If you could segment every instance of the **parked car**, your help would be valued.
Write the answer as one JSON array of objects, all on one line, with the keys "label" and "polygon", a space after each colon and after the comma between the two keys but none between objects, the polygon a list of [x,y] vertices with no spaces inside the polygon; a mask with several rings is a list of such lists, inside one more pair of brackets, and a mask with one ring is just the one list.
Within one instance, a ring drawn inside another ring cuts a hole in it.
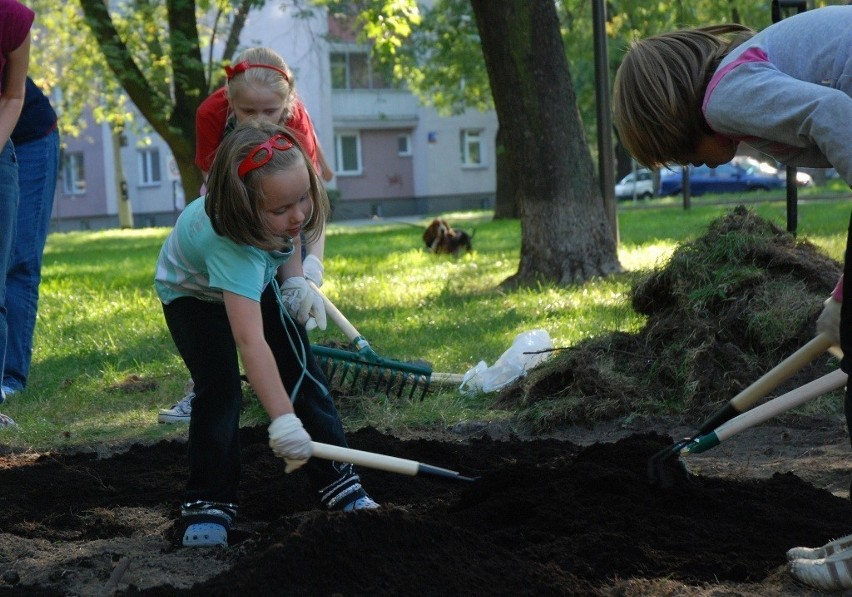
[{"label": "parked car", "polygon": [[[690,193],[696,196],[706,193],[742,192],[760,190],[784,189],[786,185],[784,174],[779,171],[767,172],[762,168],[753,164],[732,162],[712,168],[705,165],[689,167]],[[680,166],[671,166],[661,170],[659,194],[663,196],[677,195],[683,192],[682,171]]]},{"label": "parked car", "polygon": [[638,199],[647,199],[654,196],[653,179],[653,173],[647,169],[639,169],[623,177],[615,187],[615,195],[617,200],[631,200],[635,197]]},{"label": "parked car", "polygon": [[[786,169],[782,166],[778,166],[763,162],[751,157],[744,156],[735,158],[731,161],[740,165],[746,168],[755,168],[761,172],[770,175],[774,174],[780,177],[786,182]],[[797,168],[796,175],[796,184],[800,187],[813,185],[814,181],[812,175]]]}]

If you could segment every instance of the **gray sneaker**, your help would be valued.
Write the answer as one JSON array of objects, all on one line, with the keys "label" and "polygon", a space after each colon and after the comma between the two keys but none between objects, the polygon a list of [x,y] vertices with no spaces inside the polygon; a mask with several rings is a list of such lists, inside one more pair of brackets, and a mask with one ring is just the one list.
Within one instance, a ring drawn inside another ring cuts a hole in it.
[{"label": "gray sneaker", "polygon": [[189,423],[191,416],[192,406],[192,402],[195,397],[195,393],[191,392],[169,409],[159,409],[158,422],[171,424],[174,423]]}]

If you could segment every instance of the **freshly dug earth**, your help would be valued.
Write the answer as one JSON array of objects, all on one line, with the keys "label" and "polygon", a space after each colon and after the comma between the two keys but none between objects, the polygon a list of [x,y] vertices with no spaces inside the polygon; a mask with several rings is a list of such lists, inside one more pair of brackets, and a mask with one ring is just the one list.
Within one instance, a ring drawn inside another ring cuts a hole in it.
[{"label": "freshly dug earth", "polygon": [[[382,508],[353,514],[320,511],[302,472],[287,476],[268,448],[265,428],[242,429],[241,514],[227,549],[182,549],[175,523],[187,473],[186,444],[175,441],[74,454],[8,454],[0,457],[0,588],[19,595],[197,594],[202,595],[586,595],[771,596],[815,594],[791,581],[785,570],[785,550],[796,545],[816,546],[852,530],[850,445],[842,416],[789,414],[739,434],[710,451],[689,457],[689,482],[667,489],[649,485],[646,469],[649,456],[694,431],[694,425],[813,336],[816,316],[839,273],[839,265],[742,208],[713,224],[706,236],[678,249],[669,263],[635,285],[633,306],[649,320],[637,335],[613,334],[575,346],[497,398],[496,407],[518,411],[518,438],[504,427],[473,423],[402,437],[367,428],[348,435],[353,448],[411,459],[478,478],[473,483],[360,469],[364,485]],[[788,383],[794,387],[838,365],[825,356]]]},{"label": "freshly dug earth", "polygon": [[173,523],[187,471],[184,443],[173,441],[135,447],[104,459],[92,454],[9,455],[0,459],[0,586],[20,595],[186,594],[211,595],[643,595],[807,595],[784,573],[785,549],[795,545],[817,545],[852,529],[852,503],[848,501],[849,446],[842,420],[804,419],[785,429],[766,427],[737,444],[735,437],[714,451],[690,457],[691,478],[686,484],[665,490],[646,483],[647,458],[673,439],[646,429],[664,426],[662,421],[634,422],[634,428],[567,429],[558,437],[523,440],[486,429],[468,438],[442,433],[431,439],[393,437],[368,428],[350,434],[351,447],[412,459],[478,477],[473,483],[360,469],[364,484],[382,506],[378,511],[333,514],[318,509],[303,474],[286,475],[268,447],[265,428],[242,429],[243,474],[240,518],[227,549],[179,547]]}]

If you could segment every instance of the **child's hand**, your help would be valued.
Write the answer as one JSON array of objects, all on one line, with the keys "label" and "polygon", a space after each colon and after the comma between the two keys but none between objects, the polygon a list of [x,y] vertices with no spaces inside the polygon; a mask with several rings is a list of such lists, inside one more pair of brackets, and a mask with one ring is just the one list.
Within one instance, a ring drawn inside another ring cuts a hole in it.
[{"label": "child's hand", "polygon": [[292,277],[285,280],[281,288],[281,294],[288,311],[295,320],[306,327],[308,331],[318,327],[324,331],[327,325],[325,307],[321,297],[308,285],[305,277]]},{"label": "child's hand", "polygon": [[824,303],[824,307],[817,321],[817,332],[823,334],[831,341],[832,345],[840,346],[840,324],[841,302],[830,296]]},{"label": "child's hand", "polygon": [[286,464],[285,472],[290,473],[304,465],[312,455],[311,438],[305,430],[300,420],[293,413],[278,416],[270,425],[268,429],[269,435],[269,444],[275,454],[285,460]]},{"label": "child's hand", "polygon": [[319,258],[312,254],[308,254],[302,263],[303,272],[306,279],[313,282],[317,287],[321,287],[323,283],[324,266]]}]

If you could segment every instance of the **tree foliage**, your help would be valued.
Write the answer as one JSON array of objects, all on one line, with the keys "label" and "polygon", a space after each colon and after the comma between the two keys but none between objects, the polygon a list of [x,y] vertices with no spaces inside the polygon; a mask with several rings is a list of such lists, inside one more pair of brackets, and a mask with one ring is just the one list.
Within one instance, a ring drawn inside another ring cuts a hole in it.
[{"label": "tree foliage", "polygon": [[[214,87],[221,64],[234,54],[246,14],[253,7],[262,5],[263,0],[186,0],[128,0],[106,3],[101,0],[34,0],[33,7],[38,16],[31,72],[46,91],[58,89],[62,131],[66,135],[79,134],[89,107],[96,122],[107,122],[117,131],[133,124],[133,110],[129,109],[130,102],[145,119],[145,124],[158,133],[169,146],[178,164],[186,198],[195,197],[202,181],[200,173],[194,165],[195,138],[194,117],[197,107]],[[223,47],[222,54],[214,56],[213,48]]]}]

